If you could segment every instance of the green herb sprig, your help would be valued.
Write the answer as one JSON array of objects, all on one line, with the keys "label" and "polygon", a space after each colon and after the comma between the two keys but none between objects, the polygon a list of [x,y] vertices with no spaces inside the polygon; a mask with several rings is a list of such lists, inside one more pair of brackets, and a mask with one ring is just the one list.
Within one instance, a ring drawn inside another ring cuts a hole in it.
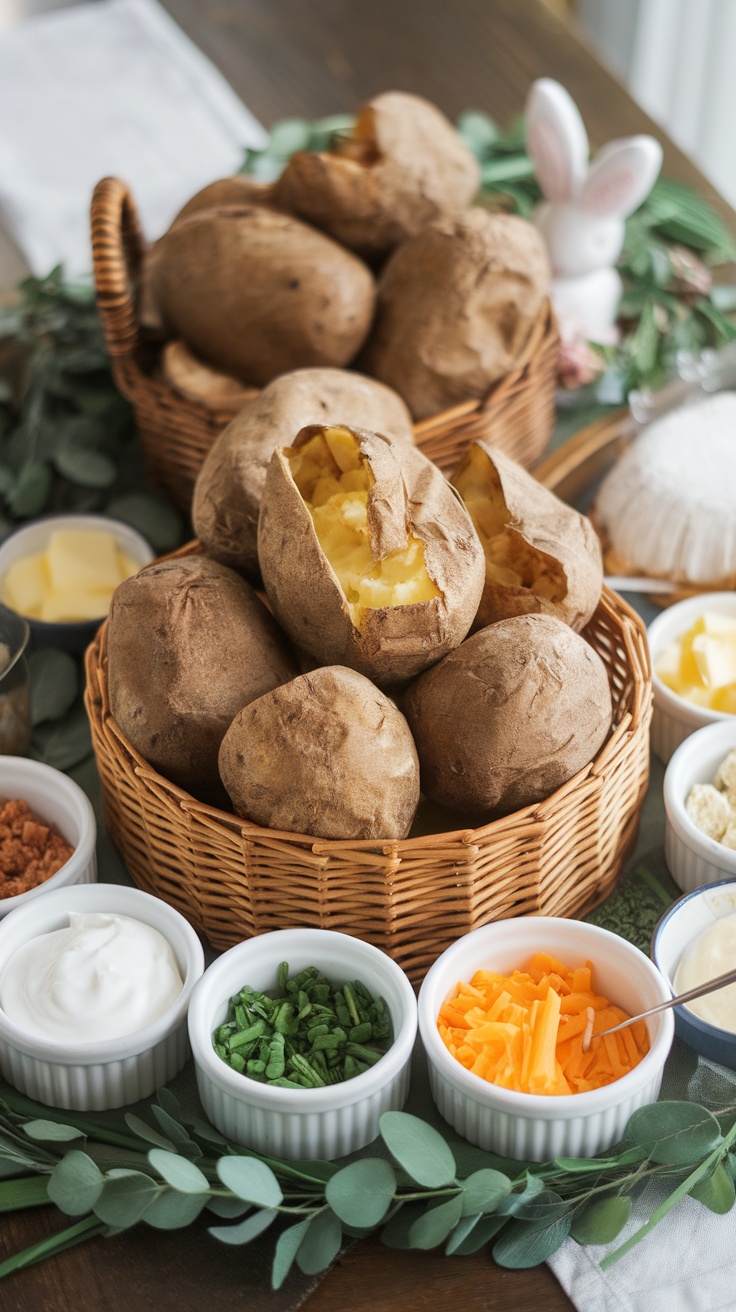
[{"label": "green herb sprig", "polygon": [[277,988],[272,995],[245,986],[229,1000],[227,1019],[213,1033],[214,1051],[231,1068],[262,1083],[286,1088],[319,1088],[351,1079],[376,1063],[387,1051],[392,1034],[390,1014],[384,1000],[373,996],[360,980],[337,988],[315,967],[309,967],[290,978],[288,963],[278,965]]},{"label": "green herb sprig", "polygon": [[672,1184],[671,1192],[639,1229],[605,1257],[601,1265],[606,1269],[649,1234],[656,1224],[687,1194],[715,1213],[726,1213],[734,1206],[736,1104],[714,1112],[691,1102],[662,1102],[638,1109],[629,1120],[622,1142],[609,1154],[594,1159],[560,1158],[543,1164],[515,1163],[463,1144],[461,1171],[451,1145],[431,1124],[404,1112],[387,1112],[380,1119],[380,1136],[390,1156],[365,1156],[345,1166],[327,1162],[291,1163],[251,1152],[228,1141],[199,1116],[187,1114],[170,1090],[161,1089],[146,1119],[129,1112],[89,1118],[48,1110],[7,1088],[0,1104],[0,1178],[0,1211],[54,1203],[75,1222],[58,1234],[0,1263],[0,1278],[95,1235],[114,1235],[141,1222],[160,1229],[182,1229],[206,1211],[223,1224],[210,1224],[208,1234],[229,1245],[247,1244],[277,1222],[271,1285],[280,1288],[294,1263],[308,1275],[328,1268],[345,1239],[377,1232],[388,1247],[423,1250],[441,1247],[447,1255],[463,1256],[488,1247],[496,1263],[506,1268],[532,1268],[548,1259],[568,1236],[585,1245],[614,1243],[629,1218],[632,1200],[645,1182],[657,1179]]}]

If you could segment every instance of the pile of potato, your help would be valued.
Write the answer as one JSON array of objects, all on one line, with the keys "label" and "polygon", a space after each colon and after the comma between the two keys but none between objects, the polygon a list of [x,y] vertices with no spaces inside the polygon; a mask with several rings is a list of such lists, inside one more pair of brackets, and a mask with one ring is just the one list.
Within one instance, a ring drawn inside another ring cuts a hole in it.
[{"label": "pile of potato", "polygon": [[416,421],[467,400],[481,398],[519,359],[549,291],[550,274],[544,243],[531,222],[473,206],[479,183],[478,164],[444,114],[419,97],[392,91],[377,96],[359,111],[353,131],[323,153],[295,153],[276,182],[267,186],[242,175],[214,182],[190,200],[149,254],[144,273],[140,310],[144,324],[170,340],[161,358],[164,375],[177,392],[216,408],[238,405],[250,388],[264,387],[280,375],[302,368],[354,366],[397,390]]},{"label": "pile of potato", "polygon": [[[599,602],[602,584],[601,549],[588,521],[537,484],[522,468],[487,443],[473,443],[450,482],[413,444],[406,405],[383,384],[346,370],[303,369],[276,379],[249,401],[217,441],[198,478],[194,506],[202,553],[157,563],[120,585],[113,598],[108,628],[108,675],[112,715],[133,746],[153,767],[191,792],[268,828],[347,840],[406,838],[421,794],[480,821],[542,800],[595,757],[610,731],[612,708],[606,665],[580,634]],[[254,588],[263,584],[267,606]]]}]

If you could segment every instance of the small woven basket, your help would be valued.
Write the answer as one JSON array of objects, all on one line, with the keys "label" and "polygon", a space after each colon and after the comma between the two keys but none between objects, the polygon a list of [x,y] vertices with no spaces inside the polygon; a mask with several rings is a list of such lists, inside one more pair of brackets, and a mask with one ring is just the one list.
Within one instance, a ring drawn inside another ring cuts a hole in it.
[{"label": "small woven basket", "polygon": [[[99,313],[117,387],[133,405],[146,460],[148,482],[188,514],[197,473],[216,437],[233,417],[233,410],[214,410],[180,395],[161,377],[160,346],[147,340],[138,318],[137,293],[146,248],[133,199],[124,182],[108,177],[96,185],[91,206],[93,265]],[[527,468],[542,456],[553,431],[558,347],[558,333],[550,306],[546,302],[517,367],[494,386],[483,400],[466,402],[416,425],[416,444],[446,472],[450,472],[471,440],[481,437],[497,444]]]},{"label": "small woven basket", "polygon": [[198,801],[160,775],[135,752],[112,719],[108,695],[105,623],[86,653],[86,701],[102,788],[106,824],[135,882],[179,909],[217,948],[225,949],[245,938],[279,928],[315,925],[365,938],[392,956],[417,984],[440,953],[459,936],[489,921],[525,914],[581,915],[608,895],[635,841],[639,814],[648,783],[651,671],[644,627],[635,612],[606,589],[601,602],[584,635],[607,665],[614,707],[614,730],[595,760],[544,801],[482,826],[397,841],[336,841],[267,830]]}]

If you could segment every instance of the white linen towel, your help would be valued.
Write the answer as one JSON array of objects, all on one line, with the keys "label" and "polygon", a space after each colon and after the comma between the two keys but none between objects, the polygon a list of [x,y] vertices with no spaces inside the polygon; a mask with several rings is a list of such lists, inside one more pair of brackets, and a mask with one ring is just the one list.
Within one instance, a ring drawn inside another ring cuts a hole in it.
[{"label": "white linen towel", "polygon": [[260,148],[268,135],[213,66],[155,0],[99,0],[32,18],[0,35],[0,219],[24,254],[32,271],[41,277],[62,261],[67,278],[90,272],[89,204],[95,183],[105,175],[117,175],[129,184],[147,237],[159,237],[186,199],[209,182],[238,170],[246,147]]}]

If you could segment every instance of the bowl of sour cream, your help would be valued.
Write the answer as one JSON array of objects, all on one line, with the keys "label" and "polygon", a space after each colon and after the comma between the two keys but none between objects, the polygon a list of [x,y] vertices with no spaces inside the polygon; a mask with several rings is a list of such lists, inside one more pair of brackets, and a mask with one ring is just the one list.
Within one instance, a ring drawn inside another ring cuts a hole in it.
[{"label": "bowl of sour cream", "polygon": [[181,1070],[188,1056],[187,1013],[192,989],[204,971],[204,954],[198,936],[182,915],[168,904],[134,887],[89,883],[55,890],[14,910],[0,922],[0,1071],[11,1084],[33,1099],[54,1106],[81,1111],[113,1109],[149,1096]]},{"label": "bowl of sour cream", "polygon": [[[655,929],[652,944],[652,959],[669,983],[674,996],[736,967],[736,880],[723,880],[703,886],[678,899],[662,917]],[[727,986],[675,1009],[675,1033],[694,1050],[715,1062],[736,1070],[736,984]]]}]

